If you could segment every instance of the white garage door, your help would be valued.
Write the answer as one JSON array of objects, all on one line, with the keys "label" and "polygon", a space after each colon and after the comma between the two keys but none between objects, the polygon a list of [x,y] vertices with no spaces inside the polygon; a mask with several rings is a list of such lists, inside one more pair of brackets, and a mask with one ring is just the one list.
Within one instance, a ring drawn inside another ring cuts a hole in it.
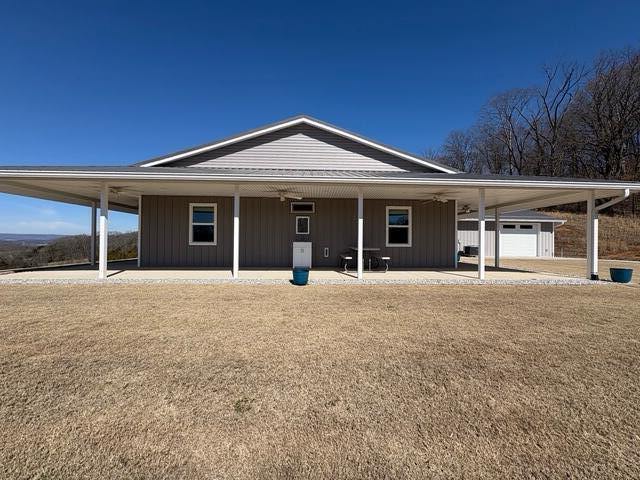
[{"label": "white garage door", "polygon": [[539,224],[510,224],[506,223],[501,225],[500,248],[500,255],[506,257],[537,257],[537,244]]}]

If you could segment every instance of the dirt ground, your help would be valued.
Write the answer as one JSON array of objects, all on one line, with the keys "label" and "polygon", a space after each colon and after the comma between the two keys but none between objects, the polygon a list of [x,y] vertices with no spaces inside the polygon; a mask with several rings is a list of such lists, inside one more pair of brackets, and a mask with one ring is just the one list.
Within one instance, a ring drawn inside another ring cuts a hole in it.
[{"label": "dirt ground", "polygon": [[640,478],[640,290],[638,286],[365,286],[113,285],[3,285],[0,291],[0,478],[74,479],[79,478],[207,478]]}]

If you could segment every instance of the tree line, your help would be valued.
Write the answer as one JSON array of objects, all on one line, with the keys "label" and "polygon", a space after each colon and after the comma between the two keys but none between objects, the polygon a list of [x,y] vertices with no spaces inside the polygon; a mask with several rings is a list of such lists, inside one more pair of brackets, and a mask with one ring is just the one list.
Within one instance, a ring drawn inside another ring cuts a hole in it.
[{"label": "tree line", "polygon": [[[433,155],[439,161],[466,172],[512,175],[535,175],[594,178],[610,180],[640,180],[640,50],[631,48],[602,54],[588,66],[572,63],[560,63],[543,68],[543,79],[535,86],[514,88],[497,94],[488,100],[481,110],[476,123],[469,129],[451,131],[440,150]],[[638,206],[636,197],[630,204],[635,213]]]}]

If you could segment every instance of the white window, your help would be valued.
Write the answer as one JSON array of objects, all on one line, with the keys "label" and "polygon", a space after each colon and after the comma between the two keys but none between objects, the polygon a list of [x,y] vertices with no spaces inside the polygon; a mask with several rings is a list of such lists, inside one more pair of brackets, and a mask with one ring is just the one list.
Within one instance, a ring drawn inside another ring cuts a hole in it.
[{"label": "white window", "polygon": [[189,206],[189,245],[217,245],[217,204],[213,203],[191,203]]},{"label": "white window", "polygon": [[411,211],[411,207],[405,206],[386,206],[386,247],[411,247],[412,234],[411,230],[412,226]]},{"label": "white window", "polygon": [[310,217],[308,216],[296,216],[296,234],[301,234],[306,235],[310,233]]},{"label": "white window", "polygon": [[315,213],[315,202],[291,202],[290,207],[290,213]]}]

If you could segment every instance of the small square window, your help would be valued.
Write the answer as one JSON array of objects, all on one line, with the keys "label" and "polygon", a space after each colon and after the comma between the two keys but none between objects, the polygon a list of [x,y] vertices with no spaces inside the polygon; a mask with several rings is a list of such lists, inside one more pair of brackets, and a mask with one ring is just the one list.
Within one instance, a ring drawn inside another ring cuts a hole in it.
[{"label": "small square window", "polygon": [[304,235],[308,235],[310,232],[310,217],[306,216],[297,216],[296,219],[296,234]]},{"label": "small square window", "polygon": [[291,213],[315,213],[315,202],[291,202],[290,209]]}]

